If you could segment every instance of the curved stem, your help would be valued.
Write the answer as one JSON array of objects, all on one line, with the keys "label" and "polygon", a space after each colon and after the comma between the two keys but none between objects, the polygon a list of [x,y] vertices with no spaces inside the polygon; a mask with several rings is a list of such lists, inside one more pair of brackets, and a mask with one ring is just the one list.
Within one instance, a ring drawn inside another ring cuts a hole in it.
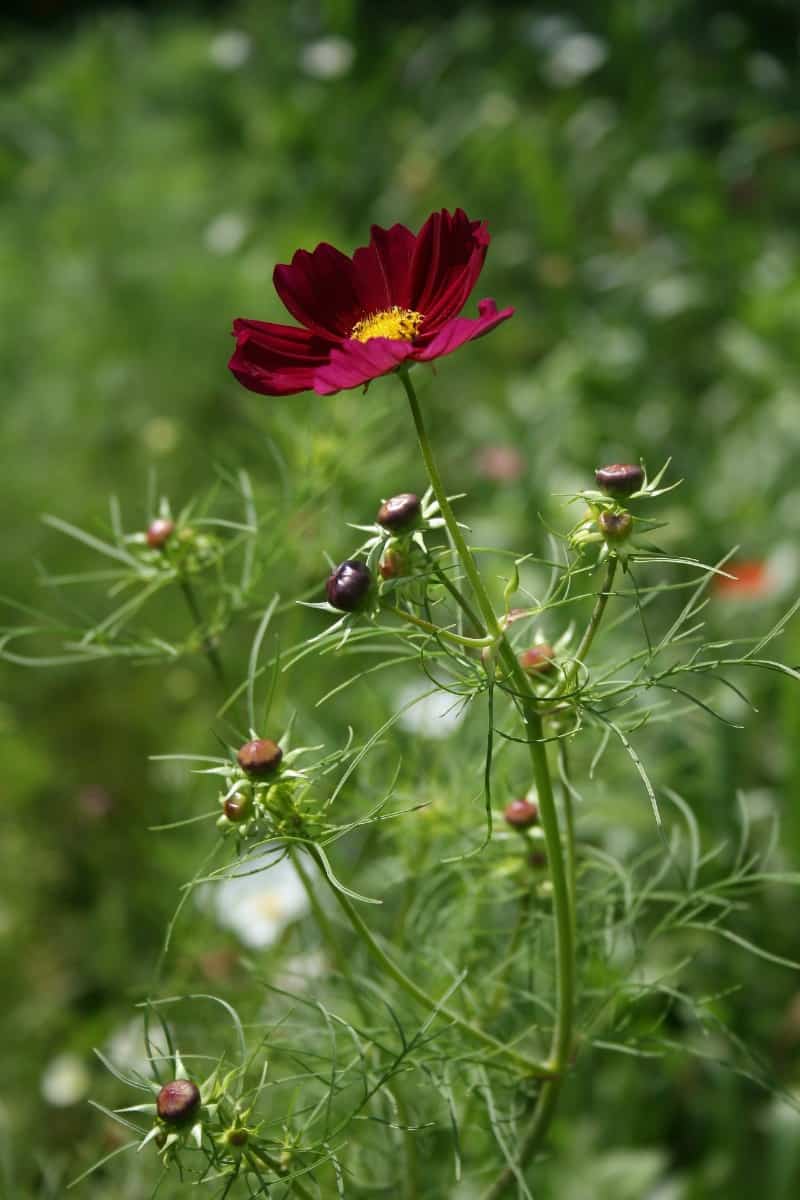
[{"label": "curved stem", "polygon": [[[305,890],[315,921],[337,969],[348,985],[353,1001],[361,1016],[362,1021],[367,1025],[369,1017],[363,993],[358,987],[350,969],[349,960],[343,951],[339,940],[324,907],[320,902],[313,882],[303,866],[301,855],[292,846],[289,852],[291,860]],[[403,1146],[405,1162],[405,1173],[404,1180],[405,1200],[416,1200],[418,1167],[416,1141],[413,1133],[407,1129],[403,1131]],[[390,1086],[388,1087],[404,1123],[408,1125],[405,1103],[400,1093]]]},{"label": "curved stem", "polygon": [[491,637],[477,638],[466,637],[435,625],[406,611],[395,606],[384,606],[384,611],[391,613],[427,631],[449,640],[455,644],[475,649],[481,649],[491,645],[493,640]]},{"label": "curved stem", "polygon": [[571,1050],[575,985],[575,944],[572,907],[559,826],[537,698],[497,617],[474,560],[449,503],[428,437],[419,403],[407,370],[398,372],[409,402],[423,459],[443,518],[489,633],[496,640],[500,657],[516,692],[515,699],[525,726],[552,884],[556,945],[557,1007],[548,1063],[555,1078],[548,1079],[541,1087],[531,1128],[521,1148],[519,1161],[524,1163],[546,1132],[554,1113],[560,1085],[558,1077],[566,1068]]},{"label": "curved stem", "polygon": [[571,664],[565,672],[558,686],[549,698],[553,698],[570,692],[574,686],[581,666],[587,656],[601,622],[611,591],[618,563],[618,557],[612,552],[607,560],[606,571],[601,589],[597,594],[589,622],[577,648]]},{"label": "curved stem", "polygon": [[[517,1162],[523,1166],[529,1161],[538,1145],[545,1136],[554,1115],[563,1078],[555,1078],[546,1082],[540,1090],[531,1120],[519,1146],[517,1154]],[[505,1167],[496,1180],[481,1196],[481,1200],[499,1200],[516,1180],[516,1176],[511,1167]]]},{"label": "curved stem", "polygon": [[509,1061],[526,1075],[547,1079],[553,1074],[547,1065],[532,1059],[495,1038],[479,1027],[473,1024],[448,1006],[440,1003],[410,978],[386,953],[375,938],[348,897],[331,883],[314,846],[309,844],[306,849],[315,862],[351,925],[371,955],[380,965],[386,974],[392,978],[415,1000],[429,1010],[438,1010],[446,1019],[493,1052],[498,1057]]},{"label": "curved stem", "polygon": [[188,578],[184,575],[179,575],[180,587],[194,621],[198,628],[202,630],[203,648],[209,663],[218,681],[225,690],[227,686],[223,665],[217,649],[208,633],[204,631],[205,625],[194,590]]}]

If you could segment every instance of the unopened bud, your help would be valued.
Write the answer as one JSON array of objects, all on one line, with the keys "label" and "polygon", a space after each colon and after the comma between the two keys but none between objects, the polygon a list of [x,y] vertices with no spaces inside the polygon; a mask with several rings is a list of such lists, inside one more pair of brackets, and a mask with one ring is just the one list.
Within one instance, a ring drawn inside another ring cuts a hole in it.
[{"label": "unopened bud", "polygon": [[247,1129],[240,1127],[236,1127],[227,1130],[224,1135],[224,1139],[227,1144],[235,1148],[240,1148],[245,1146],[250,1138]]},{"label": "unopened bud", "polygon": [[384,555],[379,566],[379,571],[382,578],[387,580],[403,576],[406,572],[406,562],[404,556],[398,553],[394,550],[388,550]]},{"label": "unopened bud", "polygon": [[386,500],[379,508],[376,519],[379,524],[390,530],[402,530],[407,528],[415,522],[420,514],[421,504],[419,497],[413,493],[403,493]]},{"label": "unopened bud", "polygon": [[365,564],[357,560],[346,560],[334,569],[327,580],[326,589],[328,602],[335,608],[347,612],[353,612],[360,608],[366,599],[372,582],[371,573]]},{"label": "unopened bud", "polygon": [[629,536],[632,526],[632,518],[628,512],[603,511],[598,518],[598,525],[605,538],[610,541],[622,541]]},{"label": "unopened bud", "polygon": [[525,650],[518,656],[520,664],[527,673],[534,675],[543,675],[553,670],[555,663],[555,652],[552,646],[547,643],[539,643]]},{"label": "unopened bud", "polygon": [[226,799],[223,806],[224,815],[230,822],[237,823],[243,821],[248,815],[251,805],[250,797],[237,794]]},{"label": "unopened bud", "polygon": [[149,525],[146,534],[147,545],[151,548],[156,549],[162,548],[171,536],[174,531],[174,522],[168,519],[162,518],[156,518]]},{"label": "unopened bud", "polygon": [[510,802],[504,810],[504,818],[511,827],[518,830],[524,830],[536,824],[539,818],[538,806],[533,802],[523,797]]},{"label": "unopened bud", "polygon": [[283,753],[279,745],[270,739],[255,739],[244,744],[237,753],[237,760],[240,767],[249,775],[253,775],[258,777],[271,775],[276,771],[283,757]]},{"label": "unopened bud", "polygon": [[644,472],[641,466],[634,464],[611,464],[596,470],[595,477],[598,484],[603,490],[612,495],[630,495],[640,489],[644,480]]},{"label": "unopened bud", "polygon": [[166,1124],[180,1124],[188,1120],[195,1114],[201,1103],[201,1096],[197,1085],[188,1079],[179,1079],[166,1083],[158,1093],[156,1104],[158,1115]]}]

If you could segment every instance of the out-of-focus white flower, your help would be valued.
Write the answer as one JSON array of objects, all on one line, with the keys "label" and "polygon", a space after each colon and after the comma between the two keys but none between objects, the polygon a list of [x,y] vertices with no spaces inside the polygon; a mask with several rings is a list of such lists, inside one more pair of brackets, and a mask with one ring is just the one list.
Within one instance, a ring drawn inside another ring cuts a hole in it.
[{"label": "out-of-focus white flower", "polygon": [[[219,884],[211,885],[208,896],[218,923],[234,932],[247,947],[254,949],[266,947],[275,942],[287,925],[305,915],[309,909],[309,902],[303,884],[290,860],[284,859],[271,866],[275,852],[261,856],[265,870],[257,870],[260,861],[255,859],[237,864],[236,871]],[[314,873],[311,864],[304,864],[308,874]]]},{"label": "out-of-focus white flower", "polygon": [[557,87],[567,87],[579,81],[603,65],[608,55],[608,49],[604,41],[591,34],[575,32],[565,37],[556,43],[543,69],[546,78],[551,85]]},{"label": "out-of-focus white flower", "polygon": [[135,1071],[143,1075],[150,1075],[150,1061],[145,1041],[142,1020],[134,1019],[114,1031],[107,1042],[106,1053],[110,1061],[121,1071]]},{"label": "out-of-focus white flower", "polygon": [[307,990],[308,985],[319,979],[329,972],[331,968],[329,963],[324,954],[318,951],[293,956],[286,960],[276,981],[276,986],[288,992],[299,992]]},{"label": "out-of-focus white flower", "polygon": [[241,215],[231,212],[226,212],[219,215],[210,222],[204,233],[204,240],[207,247],[213,253],[222,255],[234,252],[240,247],[247,233],[247,224]]},{"label": "out-of-focus white flower", "polygon": [[90,1088],[90,1076],[83,1060],[77,1054],[66,1052],[56,1056],[48,1065],[43,1072],[40,1083],[41,1093],[47,1103],[56,1107],[67,1107],[76,1103],[84,1098]]},{"label": "out-of-focus white flower", "polygon": [[303,48],[300,58],[300,65],[305,73],[317,79],[330,80],[341,78],[349,72],[355,57],[355,49],[351,42],[339,35],[322,38],[308,44]]},{"label": "out-of-focus white flower", "polygon": [[427,688],[419,684],[408,684],[399,691],[396,698],[397,707],[401,708],[410,704],[417,697],[422,697],[404,711],[398,722],[401,728],[416,735],[432,739],[441,739],[446,737],[460,725],[464,718],[465,711],[462,699],[444,691],[437,691],[425,696]]},{"label": "out-of-focus white flower", "polygon": [[248,34],[239,30],[228,30],[219,34],[212,39],[209,50],[209,55],[214,65],[224,70],[235,70],[242,66],[249,58],[252,48],[252,41]]}]

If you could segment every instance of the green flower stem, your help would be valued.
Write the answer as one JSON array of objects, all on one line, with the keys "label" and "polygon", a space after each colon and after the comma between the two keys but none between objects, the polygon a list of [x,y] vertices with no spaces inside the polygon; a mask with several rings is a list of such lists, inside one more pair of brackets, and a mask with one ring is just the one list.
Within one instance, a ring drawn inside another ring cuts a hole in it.
[{"label": "green flower stem", "polygon": [[575,941],[569,887],[540,714],[531,684],[499,622],[474,560],[449,503],[433,453],[415,391],[407,370],[398,372],[408,398],[423,459],[443,518],[486,625],[486,630],[497,642],[499,654],[513,686],[526,731],[552,883],[557,955],[557,1008],[548,1063],[553,1075],[541,1088],[531,1128],[533,1137],[525,1136],[525,1156],[519,1159],[524,1163],[546,1132],[554,1113],[560,1085],[559,1075],[565,1070],[571,1052],[575,985]]},{"label": "green flower stem", "polygon": [[561,740],[558,745],[558,753],[559,771],[563,787],[562,792],[562,810],[564,814],[565,846],[567,865],[567,875],[571,906],[573,929],[576,925],[576,845],[574,819],[574,808],[572,791],[569,776],[569,763],[567,747],[565,741]]},{"label": "green flower stem", "polygon": [[[530,1123],[523,1136],[517,1151],[517,1162],[522,1166],[529,1162],[537,1147],[545,1136],[554,1115],[564,1077],[558,1077],[546,1082],[540,1090]],[[495,1182],[483,1193],[481,1200],[501,1200],[509,1188],[516,1183],[516,1174],[510,1167],[505,1167]]]},{"label": "green flower stem", "polygon": [[[193,587],[186,575],[181,574],[178,578],[181,590],[193,619],[199,629],[204,630],[205,625]],[[219,654],[212,640],[208,634],[203,631],[203,650],[214,673],[223,690],[227,688],[224,670]]]},{"label": "green flower stem", "polygon": [[371,955],[388,975],[409,995],[428,1010],[437,1009],[442,1016],[484,1046],[489,1048],[497,1058],[509,1061],[526,1076],[549,1079],[553,1073],[550,1067],[524,1055],[467,1020],[449,1006],[438,1003],[436,999],[419,986],[389,957],[375,938],[348,897],[330,881],[314,846],[309,844],[306,849],[315,862],[352,927]]},{"label": "green flower stem", "polygon": [[618,563],[618,557],[612,551],[607,561],[605,576],[600,590],[597,594],[589,622],[578,646],[571,664],[566,670],[558,686],[550,698],[567,694],[574,688],[580,668],[587,656],[601,622],[612,588]]},{"label": "green flower stem", "polygon": [[468,619],[476,629],[480,627],[480,621],[469,603],[460,591],[447,576],[446,572],[442,569],[430,553],[426,549],[426,558],[431,568],[441,583],[454,599]]},{"label": "green flower stem", "polygon": [[476,649],[481,649],[492,644],[493,638],[489,636],[481,638],[472,638],[463,636],[446,629],[441,628],[396,606],[385,606],[384,611],[391,613],[425,630],[461,646]]},{"label": "green flower stem", "polygon": [[[318,897],[317,891],[302,862],[302,856],[292,847],[289,854],[308,898],[313,915],[323,940],[327,946],[336,968],[346,982],[362,1020],[366,1025],[369,1020],[369,1013],[365,1004],[363,992],[359,988],[351,972],[348,958],[343,951],[332,923]],[[418,1200],[418,1165],[415,1135],[408,1129],[403,1132],[403,1144],[405,1163],[404,1186],[404,1200]],[[390,1085],[389,1089],[403,1121],[408,1124],[403,1096]]]},{"label": "green flower stem", "polygon": [[[258,1160],[262,1160],[275,1173],[279,1180],[284,1171],[279,1161],[263,1149],[259,1149],[257,1156],[246,1155],[248,1161],[255,1164],[257,1169]],[[315,1200],[312,1195],[297,1177],[288,1181],[289,1195],[297,1195],[302,1200]]]}]

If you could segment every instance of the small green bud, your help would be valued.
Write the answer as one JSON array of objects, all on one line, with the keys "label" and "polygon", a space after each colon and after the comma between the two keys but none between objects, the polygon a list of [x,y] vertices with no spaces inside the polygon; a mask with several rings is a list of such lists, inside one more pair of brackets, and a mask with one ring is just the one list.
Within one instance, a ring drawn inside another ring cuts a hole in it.
[{"label": "small green bud", "polygon": [[632,526],[632,519],[629,513],[625,511],[619,513],[606,510],[601,513],[598,519],[598,525],[606,540],[616,542],[624,541],[630,534]]},{"label": "small green bud", "polygon": [[223,810],[225,817],[230,821],[236,823],[245,820],[249,813],[251,806],[251,798],[238,793],[227,798],[224,803]]}]

